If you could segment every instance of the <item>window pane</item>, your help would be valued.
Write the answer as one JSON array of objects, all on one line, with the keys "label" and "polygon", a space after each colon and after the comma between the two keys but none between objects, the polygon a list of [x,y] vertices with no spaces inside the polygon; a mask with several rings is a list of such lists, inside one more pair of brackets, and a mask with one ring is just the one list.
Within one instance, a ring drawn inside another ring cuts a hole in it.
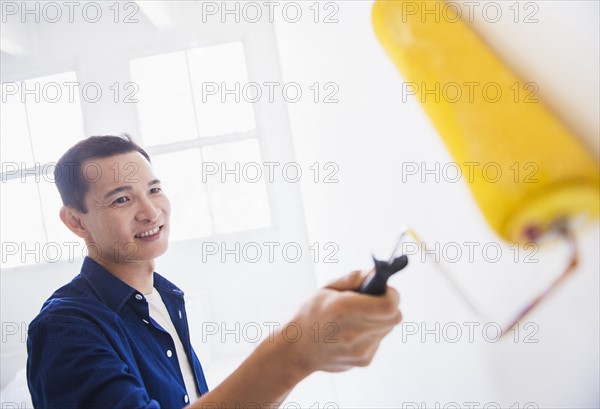
[{"label": "window pane", "polygon": [[[271,225],[270,211],[265,181],[268,175],[263,167],[258,141],[253,139],[243,141],[216,145],[203,148],[203,154],[206,165],[210,164],[219,170],[215,175],[206,178],[212,212],[215,222],[215,229],[217,233],[224,233]],[[235,169],[239,177],[237,182],[234,175],[223,171]],[[259,178],[258,167],[261,173]]]},{"label": "window pane", "polygon": [[74,71],[60,74],[28,80],[25,85],[29,90],[38,85],[42,97],[36,102],[34,98],[26,98],[27,116],[33,144],[34,159],[39,163],[56,162],[65,151],[75,143],[84,137],[83,120],[78,92],[75,86],[74,91],[70,96],[68,83],[76,83],[76,77]]},{"label": "window pane", "polygon": [[25,108],[18,95],[14,95],[6,98],[6,102],[1,103],[0,126],[0,159],[3,164],[2,171],[11,171],[13,166],[8,167],[8,162],[21,169],[25,163],[25,167],[33,167],[33,161]]},{"label": "window pane", "polygon": [[148,146],[168,143],[197,138],[197,133],[194,117],[193,104],[185,53],[178,52],[168,54],[132,60],[130,64],[132,79],[139,87],[137,105],[141,134],[144,144]]},{"label": "window pane", "polygon": [[[243,45],[240,41],[215,46],[198,48],[188,51],[189,64],[196,107],[198,126],[200,136],[207,136],[246,131],[254,129],[255,125],[253,106],[251,100],[257,97],[254,93],[255,89],[246,88],[248,95],[245,101],[243,89],[248,83],[248,78]],[[232,93],[225,92],[225,91],[236,90]]]},{"label": "window pane", "polygon": [[170,239],[174,241],[211,235],[212,225],[210,216],[209,203],[199,172],[201,160],[200,149],[191,149],[184,151],[166,154],[153,155],[152,161],[156,176],[161,180],[164,191],[171,203],[171,224]]},{"label": "window pane", "polygon": [[46,240],[45,239],[40,209],[39,197],[35,177],[27,177],[24,182],[19,179],[1,183],[0,208],[1,212],[0,229],[0,235],[2,242],[2,267],[4,268],[22,264],[21,258],[25,257],[25,264],[33,264],[41,261],[41,249]]}]

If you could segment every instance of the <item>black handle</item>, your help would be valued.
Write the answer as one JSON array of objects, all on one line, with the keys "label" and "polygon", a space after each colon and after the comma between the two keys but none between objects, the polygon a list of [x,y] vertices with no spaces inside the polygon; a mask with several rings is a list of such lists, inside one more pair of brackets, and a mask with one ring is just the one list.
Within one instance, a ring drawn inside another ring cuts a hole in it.
[{"label": "black handle", "polygon": [[403,269],[408,263],[408,259],[406,255],[402,255],[390,262],[378,260],[373,257],[375,268],[375,273],[364,281],[358,291],[361,293],[373,295],[382,295],[386,293],[387,281],[391,275]]}]

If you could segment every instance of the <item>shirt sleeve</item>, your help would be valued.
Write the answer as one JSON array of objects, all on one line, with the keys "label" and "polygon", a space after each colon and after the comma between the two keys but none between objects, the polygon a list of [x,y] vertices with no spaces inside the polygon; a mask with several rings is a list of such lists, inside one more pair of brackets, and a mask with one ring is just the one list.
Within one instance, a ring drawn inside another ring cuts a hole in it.
[{"label": "shirt sleeve", "polygon": [[34,408],[137,408],[160,409],[158,402],[150,399],[141,379],[134,375],[107,338],[94,323],[79,317],[52,314],[37,318],[29,326],[27,345],[28,352],[27,367],[27,378]]}]

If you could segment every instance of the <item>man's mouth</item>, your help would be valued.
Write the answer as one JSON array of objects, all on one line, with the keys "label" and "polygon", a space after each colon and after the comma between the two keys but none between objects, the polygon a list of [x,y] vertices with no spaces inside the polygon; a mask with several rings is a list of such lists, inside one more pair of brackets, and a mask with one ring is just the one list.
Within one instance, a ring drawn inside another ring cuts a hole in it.
[{"label": "man's mouth", "polygon": [[135,235],[134,237],[137,238],[143,238],[155,235],[156,234],[162,229],[163,225],[161,225],[149,230]]}]

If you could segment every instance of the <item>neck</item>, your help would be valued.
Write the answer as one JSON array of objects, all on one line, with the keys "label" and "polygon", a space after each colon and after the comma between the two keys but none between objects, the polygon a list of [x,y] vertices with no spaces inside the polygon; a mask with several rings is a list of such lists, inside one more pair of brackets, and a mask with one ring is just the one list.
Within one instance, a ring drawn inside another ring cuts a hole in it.
[{"label": "neck", "polygon": [[155,265],[154,260],[132,261],[117,263],[99,257],[95,258],[90,256],[95,261],[116,277],[143,294],[150,294],[153,289],[153,274]]}]

